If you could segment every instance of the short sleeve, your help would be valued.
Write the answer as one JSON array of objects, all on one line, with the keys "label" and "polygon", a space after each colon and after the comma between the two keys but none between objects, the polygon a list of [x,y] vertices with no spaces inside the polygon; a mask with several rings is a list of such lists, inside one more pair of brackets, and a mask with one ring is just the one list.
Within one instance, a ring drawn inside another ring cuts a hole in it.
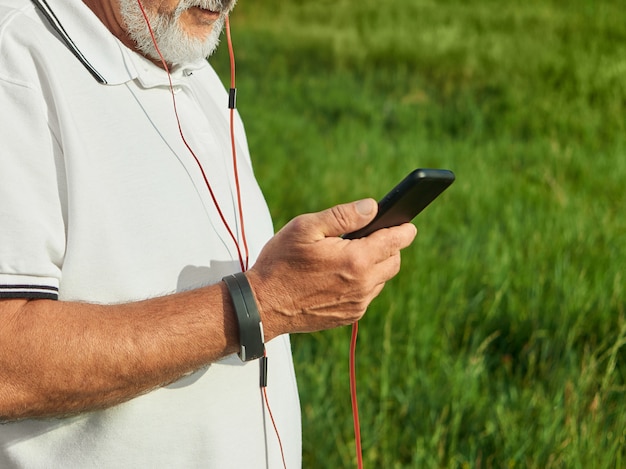
[{"label": "short sleeve", "polygon": [[0,48],[0,146],[0,298],[58,298],[61,270],[65,248],[65,230],[64,211],[65,175],[61,152],[48,124],[50,112],[41,86],[28,83],[28,73],[35,68],[31,57],[24,55],[18,64],[20,57],[14,52],[8,55],[5,41]]}]

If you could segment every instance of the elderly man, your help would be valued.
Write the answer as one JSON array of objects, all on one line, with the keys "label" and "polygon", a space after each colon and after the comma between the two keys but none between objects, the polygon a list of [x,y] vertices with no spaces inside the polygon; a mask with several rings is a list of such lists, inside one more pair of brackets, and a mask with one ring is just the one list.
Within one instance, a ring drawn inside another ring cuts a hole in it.
[{"label": "elderly man", "polygon": [[297,217],[275,235],[266,205],[253,173],[243,128],[235,113],[231,133],[227,93],[205,59],[214,49],[234,1],[193,0],[0,0],[0,420],[0,468],[299,467],[301,463],[300,413],[288,334],[327,329],[355,322],[400,266],[399,251],[413,240],[416,228],[409,224],[377,232],[366,238],[346,241],[338,235],[363,227],[376,213],[375,201],[368,199]]}]

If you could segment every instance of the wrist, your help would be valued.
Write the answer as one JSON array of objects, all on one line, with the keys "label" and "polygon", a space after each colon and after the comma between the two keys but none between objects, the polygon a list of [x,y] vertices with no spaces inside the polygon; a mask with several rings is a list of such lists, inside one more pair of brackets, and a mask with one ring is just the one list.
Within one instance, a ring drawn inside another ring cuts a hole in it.
[{"label": "wrist", "polygon": [[286,299],[290,296],[288,292],[277,289],[275,285],[271,284],[266,276],[253,268],[245,272],[246,276],[253,292],[262,322],[265,340],[268,342],[281,335],[293,331],[289,326],[288,315],[283,313],[284,308],[277,301]]}]

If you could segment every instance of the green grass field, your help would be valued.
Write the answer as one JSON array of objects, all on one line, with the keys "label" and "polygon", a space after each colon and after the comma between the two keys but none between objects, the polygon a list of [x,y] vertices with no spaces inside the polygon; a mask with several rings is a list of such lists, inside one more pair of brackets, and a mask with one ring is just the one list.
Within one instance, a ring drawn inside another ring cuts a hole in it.
[{"label": "green grass field", "polygon": [[[242,0],[231,18],[238,65],[239,109],[245,120],[257,173],[278,228],[295,215],[366,196],[378,198],[414,167],[442,167],[455,171],[457,182],[416,220],[420,233],[414,245],[404,251],[402,271],[371,306],[360,326],[357,361],[359,398],[365,466],[371,468],[626,468],[626,203],[626,15],[622,1],[395,0],[388,2],[360,1]],[[349,328],[292,337],[303,408],[304,468],[355,467],[348,373]],[[212,62],[227,79],[226,49],[222,47]]]}]

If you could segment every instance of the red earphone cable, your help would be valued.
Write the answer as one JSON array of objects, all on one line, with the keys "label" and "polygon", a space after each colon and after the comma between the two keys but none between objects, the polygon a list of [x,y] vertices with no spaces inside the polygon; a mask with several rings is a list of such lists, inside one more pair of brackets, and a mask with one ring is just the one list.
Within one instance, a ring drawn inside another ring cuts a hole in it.
[{"label": "red earphone cable", "polygon": [[[245,230],[238,170],[234,121],[235,105],[230,106],[230,136],[232,152],[233,167],[236,190],[239,218],[241,229],[241,235],[245,252],[245,260],[242,254],[240,246],[230,226],[225,218],[209,182],[205,172],[197,156],[186,140],[179,117],[173,85],[168,66],[158,47],[157,41],[141,0],[137,0],[140,9],[147,25],[150,35],[163,67],[167,73],[174,111],[180,135],[184,144],[194,159],[201,173],[216,209],[221,219],[237,249],[241,269],[243,273],[249,268],[249,253]],[[266,385],[261,388],[266,407],[278,440],[283,466],[287,468],[282,441],[269,402]],[[235,62],[230,29],[229,17],[225,16],[225,23],[229,52],[231,77],[231,93],[235,93]]]},{"label": "red earphone cable", "polygon": [[271,409],[268,398],[267,392],[267,388],[263,386],[262,390],[266,407],[272,423],[275,433],[277,437],[280,449],[281,456],[284,469],[288,468],[287,467],[286,463],[284,450],[281,438],[273,415]]},{"label": "red earphone cable", "polygon": [[[242,209],[240,185],[238,177],[234,124],[235,98],[233,95],[232,99],[233,103],[230,107],[230,123],[231,145],[233,156],[233,163],[235,170],[235,181],[238,200],[241,229],[245,252],[246,266],[246,271],[248,267],[249,254],[245,231],[244,221]],[[229,16],[225,17],[225,25],[230,62],[230,72],[231,76],[230,85],[230,94],[236,93],[235,57],[230,28]],[[265,384],[261,387],[265,404],[279,444],[282,461],[284,469],[287,469],[284,450],[282,442],[278,428],[272,412],[267,393],[267,388]],[[267,355],[265,354],[262,360],[267,360]]]},{"label": "red earphone cable", "polygon": [[[238,174],[234,121],[235,106],[233,101],[233,105],[230,108],[230,130],[232,154],[235,178],[236,189],[242,238],[245,252],[245,270],[247,270],[249,266],[249,253],[246,235],[242,208],[240,184]],[[230,62],[230,70],[231,78],[230,83],[231,93],[236,93],[235,57],[232,42],[230,27],[229,16],[226,16],[225,23]]]},{"label": "red earphone cable", "polygon": [[[144,8],[141,0],[137,0],[139,7],[147,25],[150,35],[163,67],[167,73],[174,111],[180,135],[184,144],[194,159],[202,175],[203,179],[212,199],[214,205],[220,217],[222,222],[234,243],[237,249],[241,270],[243,271],[247,270],[248,259],[243,257],[238,241],[226,219],[222,211],[204,170],[198,158],[193,150],[188,143],[184,135],[179,117],[172,81],[168,65],[160,51],[151,25]],[[237,187],[239,208],[239,213],[242,213],[237,171],[236,165],[235,168],[235,178]],[[231,140],[234,141],[234,138],[231,125]],[[240,222],[243,224],[243,217]],[[244,245],[248,246],[245,240]]]},{"label": "red earphone cable", "polygon": [[352,408],[356,450],[357,466],[359,469],[363,469],[363,464],[359,418],[357,397],[356,382],[356,346],[358,331],[358,321],[352,324],[352,330],[350,346],[350,380],[351,400]]},{"label": "red earphone cable", "polygon": [[[234,126],[234,115],[235,105],[230,106],[230,120],[231,144],[233,155],[233,164],[235,168],[235,180],[238,200],[241,229],[246,258],[246,270],[248,267],[249,254],[245,232],[244,220],[242,211],[241,194],[238,176]],[[230,28],[229,16],[225,17],[225,25],[230,62],[230,70],[231,76],[230,85],[231,93],[236,93],[235,59]],[[273,415],[267,393],[267,388],[264,384],[262,387],[263,398],[279,444],[283,467],[287,468],[283,446],[276,422]],[[263,359],[267,360],[267,355],[264,355]]]}]

